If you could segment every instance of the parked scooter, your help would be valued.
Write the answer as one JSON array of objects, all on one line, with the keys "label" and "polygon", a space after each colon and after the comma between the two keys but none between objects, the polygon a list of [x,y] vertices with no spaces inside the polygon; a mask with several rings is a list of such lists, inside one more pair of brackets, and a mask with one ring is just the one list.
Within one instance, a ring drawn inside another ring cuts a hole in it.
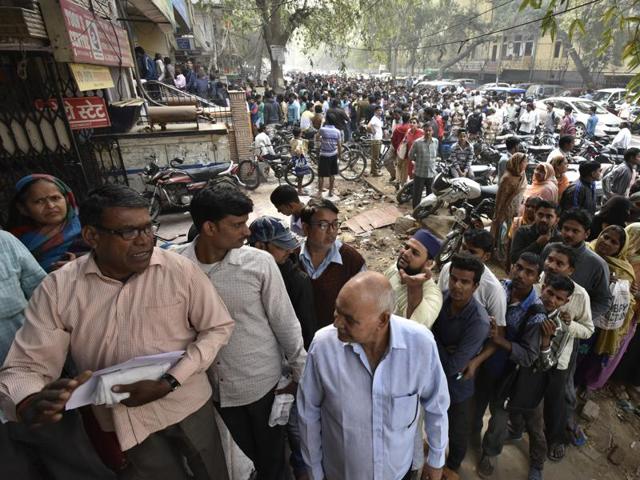
[{"label": "parked scooter", "polygon": [[212,182],[224,182],[234,186],[240,185],[237,176],[232,174],[234,163],[224,163],[210,164],[203,167],[183,170],[178,167],[184,163],[184,159],[176,158],[170,161],[170,167],[162,168],[157,165],[157,157],[153,155],[150,162],[140,174],[145,185],[152,187],[145,190],[142,194],[149,199],[150,203],[149,213],[153,222],[157,218],[161,211],[171,207],[184,209],[189,206],[194,195]]},{"label": "parked scooter", "polygon": [[423,199],[413,212],[413,216],[416,220],[420,221],[437,212],[440,208],[452,205],[456,206],[465,201],[472,205],[476,205],[486,198],[495,199],[498,188],[496,184],[485,186],[481,185],[476,181],[465,177],[449,178],[448,173],[443,173],[436,174],[432,186],[432,193]]}]

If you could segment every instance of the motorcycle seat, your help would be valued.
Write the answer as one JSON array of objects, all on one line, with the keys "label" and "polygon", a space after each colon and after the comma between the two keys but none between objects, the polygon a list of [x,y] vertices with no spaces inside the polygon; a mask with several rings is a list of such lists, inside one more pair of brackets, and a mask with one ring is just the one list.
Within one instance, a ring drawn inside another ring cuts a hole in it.
[{"label": "motorcycle seat", "polygon": [[492,169],[493,167],[489,165],[472,165],[471,168],[472,171],[475,176],[482,176]]},{"label": "motorcycle seat", "polygon": [[497,184],[493,184],[493,185],[484,186],[480,185],[481,192],[481,196],[484,197],[495,197],[497,194],[498,189],[498,185]]},{"label": "motorcycle seat", "polygon": [[549,145],[529,145],[528,147],[528,151],[532,153],[536,153],[551,152],[551,150],[555,147],[553,147]]},{"label": "motorcycle seat", "polygon": [[224,171],[228,169],[230,164],[225,162],[226,163],[218,163],[202,168],[191,170],[187,172],[194,181],[206,181]]}]

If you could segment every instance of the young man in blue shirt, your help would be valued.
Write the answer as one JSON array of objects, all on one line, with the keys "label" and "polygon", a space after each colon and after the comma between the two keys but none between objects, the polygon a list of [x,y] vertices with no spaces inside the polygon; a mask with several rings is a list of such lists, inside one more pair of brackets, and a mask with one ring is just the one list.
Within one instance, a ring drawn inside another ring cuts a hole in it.
[{"label": "young man in blue shirt", "polygon": [[465,456],[471,431],[471,419],[473,404],[474,382],[473,378],[465,379],[462,372],[472,358],[479,353],[489,333],[490,323],[486,309],[473,297],[484,271],[484,265],[476,258],[470,255],[454,255],[451,264],[448,285],[442,308],[432,328],[443,369],[447,378],[449,395],[451,403],[448,411],[449,427],[449,451],[444,474],[446,478],[454,478]]}]

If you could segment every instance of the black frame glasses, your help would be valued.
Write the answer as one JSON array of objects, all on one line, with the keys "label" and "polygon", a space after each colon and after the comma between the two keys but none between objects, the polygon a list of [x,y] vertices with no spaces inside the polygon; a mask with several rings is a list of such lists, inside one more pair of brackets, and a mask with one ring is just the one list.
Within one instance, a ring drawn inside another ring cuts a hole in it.
[{"label": "black frame glasses", "polygon": [[140,228],[130,228],[117,230],[109,229],[99,225],[95,225],[94,227],[99,230],[113,235],[118,235],[124,240],[130,241],[135,239],[144,234],[150,237],[154,237],[158,230],[158,226],[154,224],[150,224]]}]

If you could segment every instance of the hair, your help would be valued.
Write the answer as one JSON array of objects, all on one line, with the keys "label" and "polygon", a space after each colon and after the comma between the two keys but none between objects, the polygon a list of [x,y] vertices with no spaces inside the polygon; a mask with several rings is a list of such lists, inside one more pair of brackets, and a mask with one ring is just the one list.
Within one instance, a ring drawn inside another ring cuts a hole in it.
[{"label": "hair", "polygon": [[309,224],[311,223],[313,215],[322,209],[326,209],[338,214],[339,210],[335,204],[329,200],[324,198],[322,199],[311,199],[308,203],[303,209],[300,216],[302,223]]},{"label": "hair", "polygon": [[558,144],[560,149],[561,148],[570,145],[573,140],[574,142],[574,137],[571,135],[564,135],[559,138]]},{"label": "hair", "polygon": [[471,229],[466,231],[464,235],[464,239],[465,243],[473,246],[479,248],[488,253],[492,253],[494,246],[494,239],[491,233],[486,230],[482,229]]},{"label": "hair", "polygon": [[571,268],[575,268],[576,259],[577,257],[576,253],[574,249],[560,242],[554,242],[549,245],[549,252],[553,251],[565,255],[568,259],[569,264]]},{"label": "hair", "polygon": [[546,274],[544,279],[543,288],[546,286],[551,287],[556,290],[561,290],[567,292],[571,296],[574,291],[574,282],[568,277],[564,275],[553,273]]},{"label": "hair", "polygon": [[592,217],[590,213],[586,210],[578,208],[571,208],[563,213],[559,221],[559,228],[562,228],[563,224],[567,221],[571,220],[576,222],[583,226],[586,231],[590,230],[592,222]]},{"label": "hair", "polygon": [[403,123],[408,123],[411,117],[411,115],[407,112],[403,112],[401,118]]},{"label": "hair", "polygon": [[588,177],[592,175],[596,171],[601,168],[600,162],[592,161],[588,161],[582,163],[579,167],[579,171],[580,177]]},{"label": "hair", "polygon": [[[627,237],[626,232],[624,228],[618,225],[610,225],[604,229],[603,228],[603,232],[610,229],[616,232],[619,236],[620,249],[616,252],[616,255],[618,255],[624,246]],[[602,231],[599,236],[602,235]]]},{"label": "hair", "polygon": [[540,199],[540,200],[536,207],[535,206],[536,210],[543,208],[548,209],[552,209],[557,213],[558,209],[558,205],[554,202],[548,200]]},{"label": "hair", "polygon": [[81,225],[86,226],[98,226],[101,224],[104,211],[109,208],[149,208],[149,204],[148,200],[135,190],[127,186],[116,184],[108,184],[97,188],[89,192],[85,200],[80,204],[79,215]]},{"label": "hair", "polygon": [[570,106],[568,105],[564,107],[564,111],[568,112],[572,112],[573,110],[574,109]]},{"label": "hair", "polygon": [[640,154],[640,149],[636,147],[631,147],[626,150],[624,154],[624,159],[625,161],[629,161],[633,159],[639,154]]},{"label": "hair", "polygon": [[142,46],[136,46],[134,50],[136,54],[144,54],[146,53]]},{"label": "hair", "polygon": [[514,148],[517,148],[521,141],[518,137],[514,136],[511,136],[507,138],[505,143],[507,151],[509,151]]},{"label": "hair", "polygon": [[541,198],[537,196],[531,196],[526,199],[524,203],[525,207],[529,206],[534,207],[536,210],[540,204],[541,201],[542,203],[542,198]]},{"label": "hair", "polygon": [[295,138],[296,136],[296,138],[300,136],[301,132],[301,131],[300,127],[296,127],[298,126],[294,127],[293,126],[292,133]]},{"label": "hair", "polygon": [[452,258],[451,262],[450,273],[454,268],[467,271],[470,271],[474,273],[474,283],[477,284],[479,283],[484,272],[484,264],[479,260],[475,257],[467,254],[455,254]]},{"label": "hair", "polygon": [[529,252],[525,251],[525,252],[521,253],[518,259],[523,261],[528,264],[536,266],[538,273],[541,273],[543,269],[543,263],[541,257],[533,252]]},{"label": "hair", "polygon": [[465,134],[467,133],[466,129],[462,128],[459,128],[457,132],[457,136],[459,136],[464,133]]},{"label": "hair", "polygon": [[164,57],[163,59],[163,63],[166,65],[168,65],[172,63],[171,58],[169,57]]},{"label": "hair", "polygon": [[558,154],[550,159],[549,162],[554,168],[554,169],[561,165],[563,163],[567,161],[565,156]]},{"label": "hair", "polygon": [[296,188],[290,185],[280,185],[273,190],[270,196],[271,203],[275,206],[285,205],[291,203],[299,203],[300,199],[298,194]]},{"label": "hair", "polygon": [[230,215],[239,216],[247,215],[253,211],[253,203],[249,197],[238,189],[232,187],[208,186],[195,194],[190,205],[190,214],[198,231],[200,231],[202,226],[206,221],[217,222]]},{"label": "hair", "polygon": [[322,113],[323,110],[322,105],[315,105],[314,110],[315,113]]}]

